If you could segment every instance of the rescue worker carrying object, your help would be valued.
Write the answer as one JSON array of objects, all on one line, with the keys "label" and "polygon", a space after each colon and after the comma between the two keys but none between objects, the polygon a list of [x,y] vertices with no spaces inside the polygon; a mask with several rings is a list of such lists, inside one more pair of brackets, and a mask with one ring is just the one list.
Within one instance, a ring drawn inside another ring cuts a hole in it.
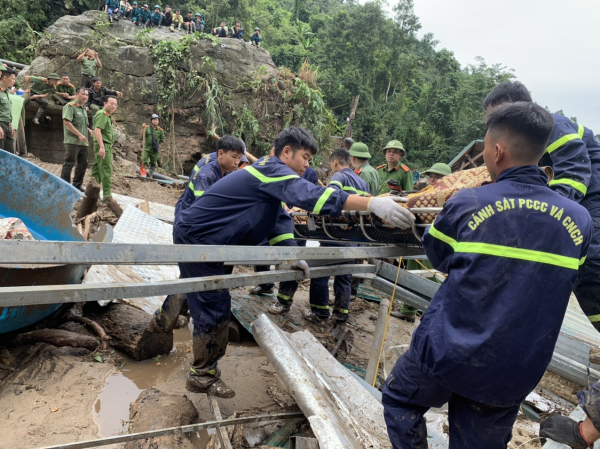
[{"label": "rescue worker carrying object", "polygon": [[[539,165],[553,167],[554,179],[549,183],[549,187],[561,195],[577,202],[587,209],[593,219],[593,234],[587,259],[580,269],[574,292],[583,311],[595,328],[600,331],[600,147],[591,130],[571,121],[562,115],[552,114],[555,124],[548,145]],[[499,105],[519,101],[533,101],[526,87],[518,82],[502,82],[486,97],[483,107],[489,112]]]},{"label": "rescue worker carrying object", "polygon": [[408,351],[400,357],[384,385],[382,402],[389,436],[394,448],[428,449],[426,422],[422,415],[430,408],[449,403],[449,427],[450,447],[498,449],[506,447],[522,401],[537,384],[549,365],[579,267],[585,259],[592,235],[592,220],[585,208],[547,188],[547,176],[537,165],[547,146],[554,124],[552,115],[531,101],[499,106],[488,116],[483,157],[493,183],[475,188],[460,190],[447,202],[433,225],[426,229],[422,242],[427,256],[435,268],[449,275],[433,298],[412,338]]},{"label": "rescue worker carrying object", "polygon": [[[309,161],[317,152],[317,143],[309,132],[301,128],[292,127],[282,131],[274,141],[274,156],[266,156],[252,165],[228,175],[214,184],[187,209],[176,214],[173,230],[175,244],[222,245],[242,245],[255,246],[271,236],[282,210],[282,202],[317,213],[339,216],[342,210],[366,210],[377,215],[392,225],[405,229],[411,227],[415,218],[408,210],[398,205],[390,198],[366,198],[330,188],[316,186],[300,177],[309,165]],[[194,322],[192,339],[194,360],[190,369],[186,386],[188,391],[213,394],[219,397],[232,397],[236,394],[221,378],[217,363],[225,353],[227,345],[231,298],[227,289],[187,294],[188,306]],[[224,263],[180,263],[181,279],[224,274]],[[308,277],[308,267],[304,261],[296,261],[291,267],[303,270]]]}]

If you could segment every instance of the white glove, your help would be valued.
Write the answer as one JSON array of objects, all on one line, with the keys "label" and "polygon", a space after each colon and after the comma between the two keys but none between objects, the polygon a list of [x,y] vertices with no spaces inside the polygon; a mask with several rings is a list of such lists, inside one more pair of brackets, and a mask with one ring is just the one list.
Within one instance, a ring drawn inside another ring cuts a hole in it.
[{"label": "white glove", "polygon": [[392,199],[388,197],[372,197],[368,205],[368,212],[373,213],[393,226],[403,229],[411,228],[415,222],[415,216],[406,208],[399,205]]},{"label": "white glove", "polygon": [[281,264],[276,266],[277,271],[278,270],[291,269],[296,270],[300,270],[304,272],[305,279],[306,278],[310,278],[310,272],[309,267],[305,260],[297,260],[290,265],[290,264]]}]

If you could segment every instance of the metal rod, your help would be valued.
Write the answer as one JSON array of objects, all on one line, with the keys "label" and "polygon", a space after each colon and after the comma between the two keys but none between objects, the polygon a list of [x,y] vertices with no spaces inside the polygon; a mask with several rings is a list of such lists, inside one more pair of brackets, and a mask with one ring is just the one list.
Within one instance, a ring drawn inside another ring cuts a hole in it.
[{"label": "metal rod", "polygon": [[28,66],[27,65],[7,60],[1,59],[0,58],[0,62],[8,66],[10,66],[20,70],[21,70]]},{"label": "metal rod", "polygon": [[232,246],[202,245],[135,244],[121,243],[98,243],[0,240],[0,264],[105,264],[109,265],[128,264],[148,264],[155,265],[192,262],[227,262],[265,260],[278,261],[305,260],[388,258],[401,257],[405,252],[404,248],[387,246],[381,247],[325,247],[321,248],[289,247]]},{"label": "metal rod", "polygon": [[[398,277],[398,285],[431,299],[436,293],[441,285],[405,270],[401,270]],[[384,262],[378,262],[378,269],[377,274],[386,280],[391,282],[395,282],[397,273],[397,266]]]},{"label": "metal rod", "polygon": [[[305,278],[303,272],[298,270],[281,270],[259,273],[213,276],[142,283],[119,283],[60,285],[9,287],[0,288],[0,307],[94,301],[133,298],[192,292],[207,291],[273,282],[299,281]],[[351,264],[310,268],[310,276],[316,278],[347,274],[375,272],[375,265]]]},{"label": "metal rod", "polygon": [[171,435],[183,434],[202,430],[234,425],[283,420],[305,417],[302,412],[284,412],[279,413],[260,415],[251,417],[247,417],[228,419],[220,421],[213,421],[169,428],[110,437],[99,439],[44,447],[39,449],[82,449],[140,440],[154,438]]},{"label": "metal rod", "polygon": [[383,342],[385,335],[385,327],[388,315],[390,305],[390,301],[386,298],[381,301],[378,313],[376,326],[369,354],[368,366],[366,371],[365,380],[369,385],[373,385],[377,374],[379,358],[381,353]]}]

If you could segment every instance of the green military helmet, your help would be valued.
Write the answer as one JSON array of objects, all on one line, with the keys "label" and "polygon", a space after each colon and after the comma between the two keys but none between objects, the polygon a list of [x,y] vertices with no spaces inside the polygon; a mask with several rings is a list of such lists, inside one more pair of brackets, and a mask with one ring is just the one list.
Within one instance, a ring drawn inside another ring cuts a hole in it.
[{"label": "green military helmet", "polygon": [[47,79],[51,79],[60,80],[62,79],[57,75],[59,74],[54,73],[50,73],[47,77]]},{"label": "green military helmet", "polygon": [[441,163],[435,163],[432,167],[425,171],[424,173],[429,174],[429,173],[438,174],[444,176],[450,175],[452,173],[451,169],[447,164]]},{"label": "green military helmet", "polygon": [[398,149],[402,151],[406,154],[406,150],[404,148],[402,143],[398,140],[392,140],[388,142],[384,148],[384,153],[386,149]]},{"label": "green military helmet", "polygon": [[361,142],[355,142],[357,143],[353,143],[349,150],[350,156],[352,156],[364,159],[369,159],[372,157],[368,150],[368,146],[365,144]]}]

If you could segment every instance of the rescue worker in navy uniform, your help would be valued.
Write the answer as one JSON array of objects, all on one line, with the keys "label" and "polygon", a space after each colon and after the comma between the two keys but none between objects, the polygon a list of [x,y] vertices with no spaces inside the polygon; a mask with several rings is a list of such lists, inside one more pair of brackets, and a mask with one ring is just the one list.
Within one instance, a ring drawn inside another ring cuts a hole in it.
[{"label": "rescue worker in navy uniform", "polygon": [[[274,144],[274,156],[267,156],[253,164],[228,175],[215,184],[184,211],[180,211],[175,217],[173,231],[175,244],[222,245],[244,245],[255,246],[271,236],[282,209],[282,202],[292,206],[297,206],[317,214],[340,215],[341,210],[367,210],[386,220],[393,226],[404,228],[411,227],[415,216],[388,198],[365,198],[332,189],[316,186],[300,177],[317,151],[317,145],[312,135],[304,129],[293,127],[283,130],[276,138]],[[221,378],[217,363],[226,352],[231,299],[227,289],[187,294],[188,306],[194,322],[192,339],[194,360],[189,372],[186,386],[189,392],[209,393],[219,397],[231,398],[236,394]],[[224,263],[180,263],[181,278],[189,278],[220,275],[224,273]],[[305,276],[310,275],[305,261],[295,261],[291,267],[304,271]]]},{"label": "rescue worker in navy uniform", "polygon": [[[552,166],[555,178],[549,183],[549,187],[561,195],[577,202],[587,209],[593,219],[593,235],[587,259],[580,269],[574,292],[583,311],[595,328],[600,331],[600,147],[591,130],[571,121],[562,115],[553,114],[555,125],[549,143],[539,165],[544,166]],[[501,104],[519,101],[533,101],[526,87],[518,82],[502,82],[485,98],[484,107],[488,111]]]},{"label": "rescue worker in navy uniform", "polygon": [[[350,152],[344,148],[338,148],[331,153],[330,163],[333,174],[328,186],[339,190],[363,196],[371,196],[368,184],[350,169]],[[311,279],[309,294],[310,308],[303,310],[304,318],[314,323],[322,323],[329,319],[330,315],[329,302],[329,290],[328,285],[329,277]],[[349,318],[349,307],[351,292],[351,285],[352,275],[339,275],[334,277],[334,303],[333,316],[338,323],[346,323]],[[321,247],[349,246],[350,245],[323,241]]]},{"label": "rescue worker in navy uniform", "polygon": [[[236,170],[246,150],[244,142],[233,136],[226,135],[220,138],[217,143],[217,152],[211,153],[212,157],[204,157],[194,168],[190,176],[188,185],[176,204],[175,215],[186,209],[210,187],[225,176]],[[179,315],[185,314],[188,309],[186,296],[181,294],[172,294],[167,296],[161,307],[155,313],[149,328],[150,332],[170,332],[175,328]],[[228,273],[230,275],[233,267],[227,267],[232,269]]]},{"label": "rescue worker in navy uniform", "polygon": [[430,408],[449,403],[449,428],[450,448],[475,449],[506,448],[521,402],[540,380],[550,361],[580,264],[585,258],[591,237],[592,223],[588,212],[578,204],[547,188],[547,175],[536,165],[546,148],[554,124],[551,114],[532,102],[519,102],[500,106],[488,116],[483,157],[493,183],[476,188],[459,190],[446,204],[433,225],[426,229],[423,238],[424,251],[434,267],[449,275],[433,298],[412,338],[408,351],[400,357],[384,385],[382,402],[389,436],[394,448],[428,448],[427,431],[423,414]]}]

